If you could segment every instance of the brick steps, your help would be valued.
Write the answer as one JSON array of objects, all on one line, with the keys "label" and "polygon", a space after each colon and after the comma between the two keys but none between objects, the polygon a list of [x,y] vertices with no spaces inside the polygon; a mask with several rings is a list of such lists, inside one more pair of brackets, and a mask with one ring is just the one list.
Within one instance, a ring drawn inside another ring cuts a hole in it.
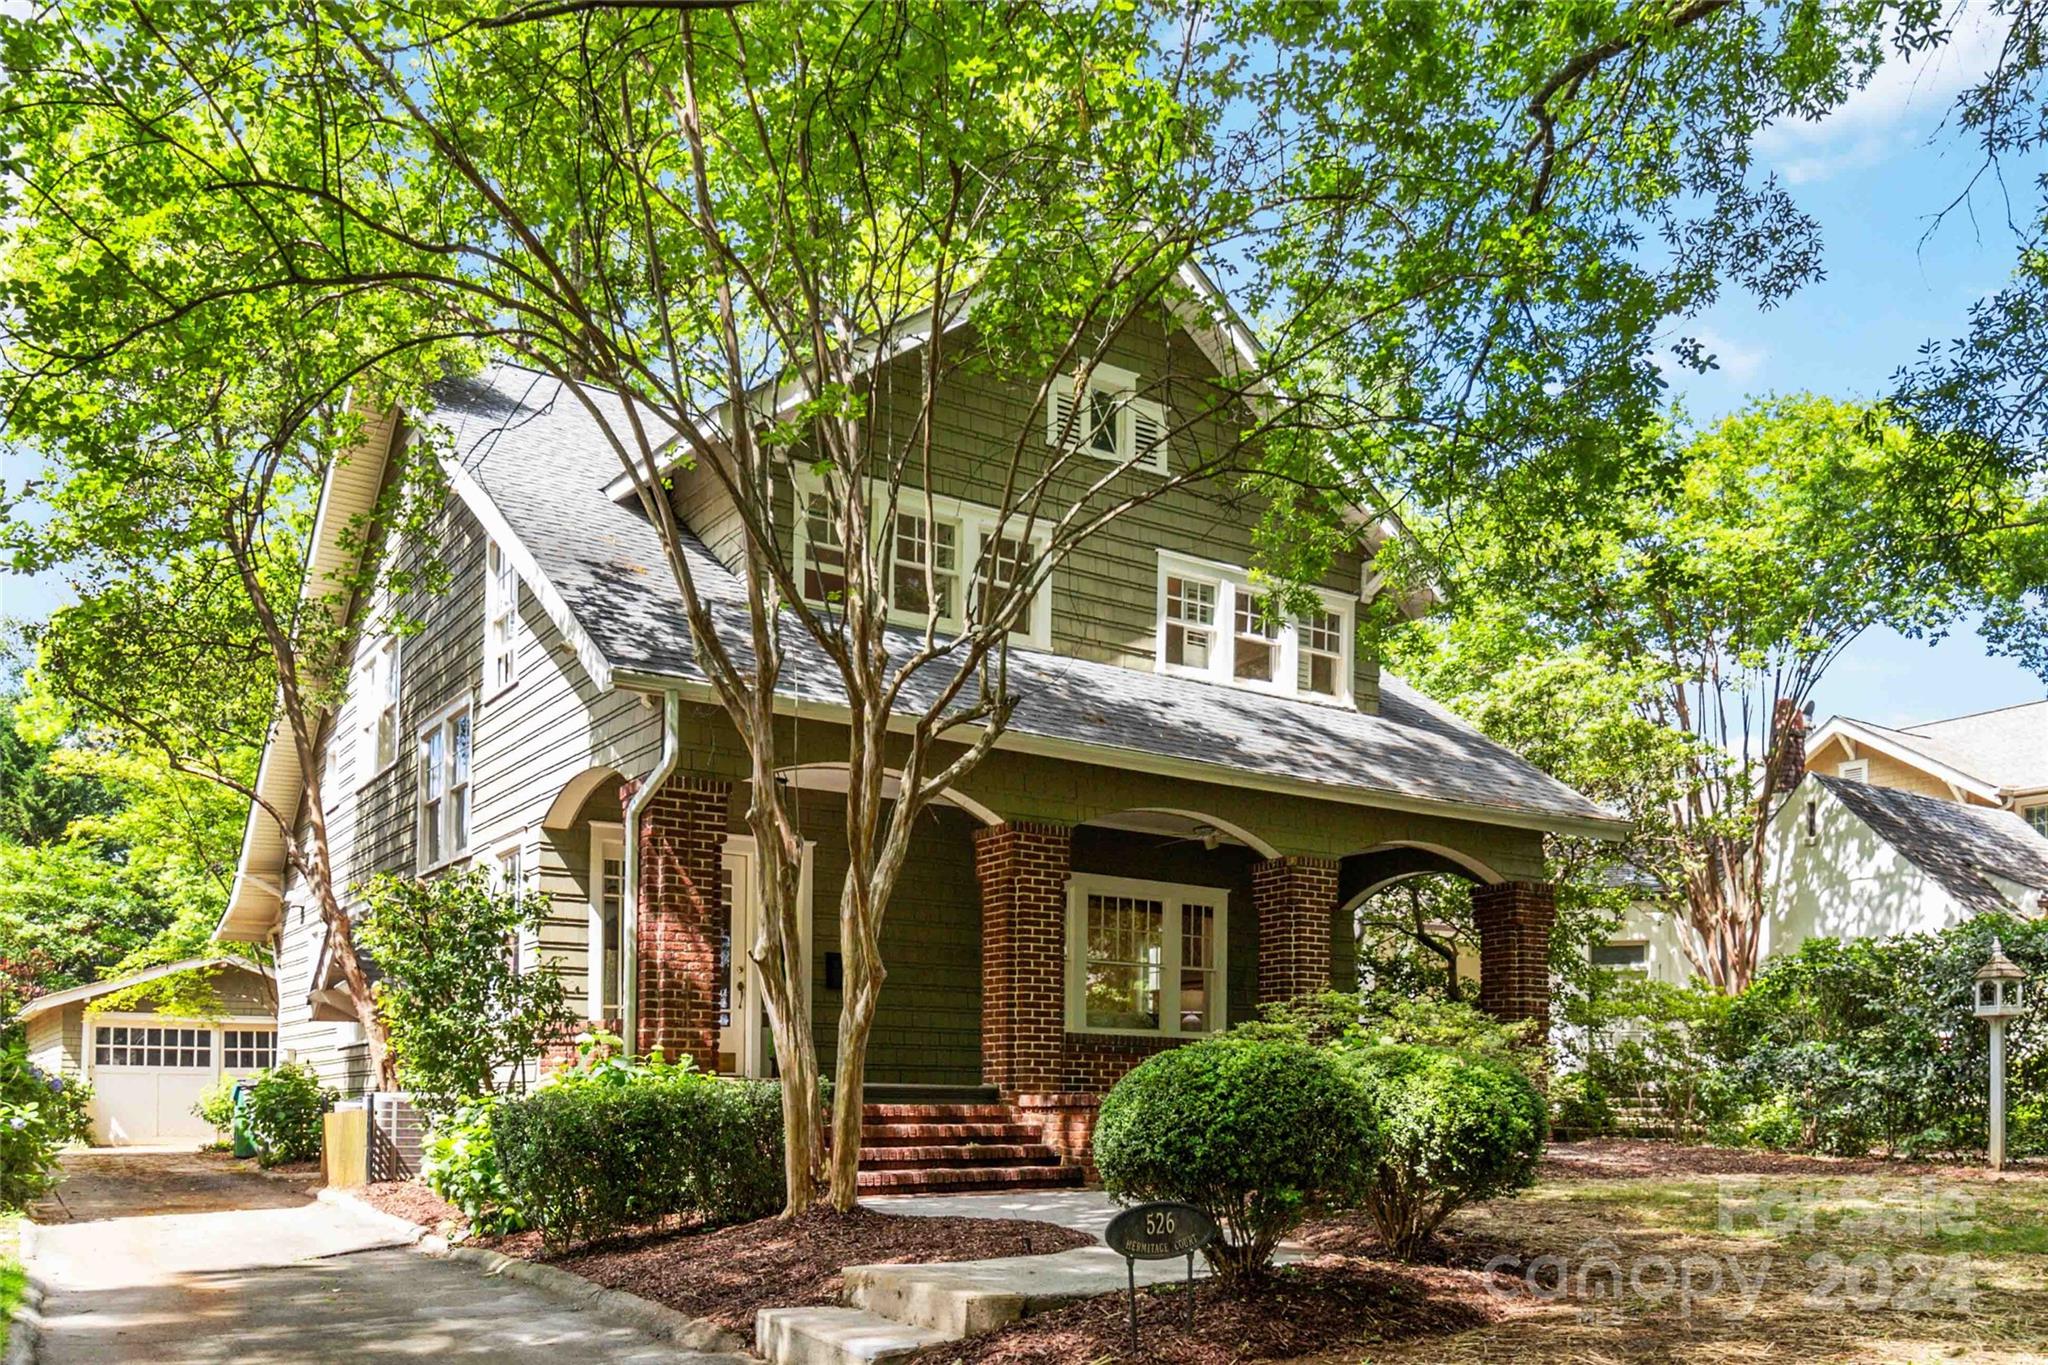
[{"label": "brick steps", "polygon": [[863,1105],[860,1190],[872,1193],[958,1192],[1070,1186],[1082,1183],[1082,1170],[1065,1165],[1035,1125],[1022,1122],[1014,1111],[977,1093],[950,1099],[939,1093],[920,1103],[893,1097]]},{"label": "brick steps", "polygon": [[935,1192],[973,1192],[1036,1188],[1072,1187],[1082,1184],[1081,1169],[1054,1164],[1022,1166],[981,1165],[960,1167],[926,1167],[905,1169],[861,1170],[858,1189],[865,1192],[896,1194]]}]

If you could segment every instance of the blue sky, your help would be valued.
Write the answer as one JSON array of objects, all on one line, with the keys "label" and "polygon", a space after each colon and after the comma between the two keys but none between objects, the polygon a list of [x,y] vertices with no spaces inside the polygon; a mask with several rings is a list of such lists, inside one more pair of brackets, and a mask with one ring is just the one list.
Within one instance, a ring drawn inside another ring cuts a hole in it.
[{"label": "blue sky", "polygon": [[[1760,394],[1809,390],[1844,397],[1877,398],[1925,340],[1945,341],[1962,333],[1969,304],[2001,287],[2014,260],[2016,239],[2008,220],[2024,222],[2038,207],[2037,189],[2027,180],[2007,177],[2011,197],[1990,175],[1979,178],[1967,201],[1936,227],[1934,217],[1969,187],[1980,163],[1967,139],[1947,120],[1957,91],[1987,69],[1995,52],[1995,33],[1965,12],[1949,47],[1916,65],[1891,64],[1824,122],[1774,127],[1758,143],[1759,160],[1787,182],[1803,208],[1822,224],[1827,277],[1766,312],[1744,293],[1730,292],[1707,314],[1675,331],[1699,337],[1720,360],[1719,370],[1706,376],[1672,373],[1674,390],[1697,421],[1718,417]],[[2041,679],[1986,652],[1982,640],[1965,627],[1931,647],[1884,630],[1859,639],[1823,679],[1816,692],[1817,710],[1899,725],[2048,697]]]},{"label": "blue sky", "polygon": [[[1712,375],[1672,374],[1674,389],[1695,419],[1710,420],[1758,394],[1810,390],[1846,397],[1876,397],[1925,340],[1946,340],[1962,332],[1969,303],[2000,287],[2010,267],[2016,242],[2007,215],[2024,221],[2037,204],[2031,183],[2014,182],[2010,202],[1993,178],[1982,178],[1964,205],[1928,236],[1934,216],[1968,186],[1979,164],[1966,140],[1944,125],[1957,92],[1987,68],[1996,46],[1991,28],[1970,23],[1967,10],[1950,46],[1915,65],[1891,64],[1824,122],[1770,129],[1759,144],[1760,160],[1785,180],[1823,229],[1827,277],[1770,311],[1759,310],[1747,295],[1732,291],[1710,312],[1673,332],[1698,336],[1721,363]],[[1966,627],[1933,646],[1877,631],[1856,642],[1819,685],[1816,709],[1895,724],[1959,714],[2048,696],[2042,681],[1987,651]],[[50,610],[52,587],[0,574],[0,615],[34,617]],[[0,442],[10,485],[27,472]]]}]

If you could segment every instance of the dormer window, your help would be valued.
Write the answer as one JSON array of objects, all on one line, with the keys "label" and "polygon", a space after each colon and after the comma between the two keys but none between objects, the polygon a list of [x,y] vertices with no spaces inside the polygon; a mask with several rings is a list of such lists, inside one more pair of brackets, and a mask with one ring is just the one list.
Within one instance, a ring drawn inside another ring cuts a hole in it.
[{"label": "dormer window", "polygon": [[1356,603],[1339,593],[1319,590],[1322,604],[1297,620],[1274,615],[1269,593],[1252,583],[1245,570],[1168,551],[1160,551],[1157,668],[1163,672],[1310,699],[1349,702],[1351,694]]},{"label": "dormer window", "polygon": [[1164,404],[1138,396],[1138,375],[1107,364],[1096,364],[1088,374],[1084,385],[1079,375],[1058,379],[1047,404],[1047,444],[1163,475],[1169,472],[1167,445],[1168,417]]}]

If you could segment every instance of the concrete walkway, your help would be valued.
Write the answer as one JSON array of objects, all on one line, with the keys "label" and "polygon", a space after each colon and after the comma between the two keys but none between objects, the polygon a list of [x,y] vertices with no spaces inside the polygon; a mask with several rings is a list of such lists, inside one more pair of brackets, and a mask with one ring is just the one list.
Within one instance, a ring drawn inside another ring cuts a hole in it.
[{"label": "concrete walkway", "polygon": [[[40,1359],[48,1365],[151,1361],[171,1365],[282,1365],[286,1362],[368,1362],[460,1358],[538,1365],[591,1362],[706,1362],[730,1358],[700,1356],[465,1265],[400,1250],[389,1224],[340,1205],[299,1199],[290,1207],[233,1208],[211,1212],[121,1216],[107,1183],[119,1184],[122,1169],[94,1153],[92,1208],[118,1210],[97,1219],[33,1227],[26,1248],[30,1270],[47,1288]],[[160,1179],[149,1154],[116,1158],[133,1162],[137,1206],[148,1208],[148,1188]],[[275,1200],[274,1182],[238,1175],[257,1204]]]}]

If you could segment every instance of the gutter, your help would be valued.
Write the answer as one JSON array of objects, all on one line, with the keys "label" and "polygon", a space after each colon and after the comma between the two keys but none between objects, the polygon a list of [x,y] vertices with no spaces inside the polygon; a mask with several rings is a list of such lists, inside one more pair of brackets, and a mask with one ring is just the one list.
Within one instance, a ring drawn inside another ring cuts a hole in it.
[{"label": "gutter", "polygon": [[673,774],[679,760],[680,693],[672,688],[663,691],[662,749],[655,766],[642,781],[625,807],[623,825],[624,875],[620,910],[622,1023],[626,1057],[630,1058],[638,1052],[639,997],[638,960],[638,911],[642,871],[639,833],[640,821],[653,796]]}]

